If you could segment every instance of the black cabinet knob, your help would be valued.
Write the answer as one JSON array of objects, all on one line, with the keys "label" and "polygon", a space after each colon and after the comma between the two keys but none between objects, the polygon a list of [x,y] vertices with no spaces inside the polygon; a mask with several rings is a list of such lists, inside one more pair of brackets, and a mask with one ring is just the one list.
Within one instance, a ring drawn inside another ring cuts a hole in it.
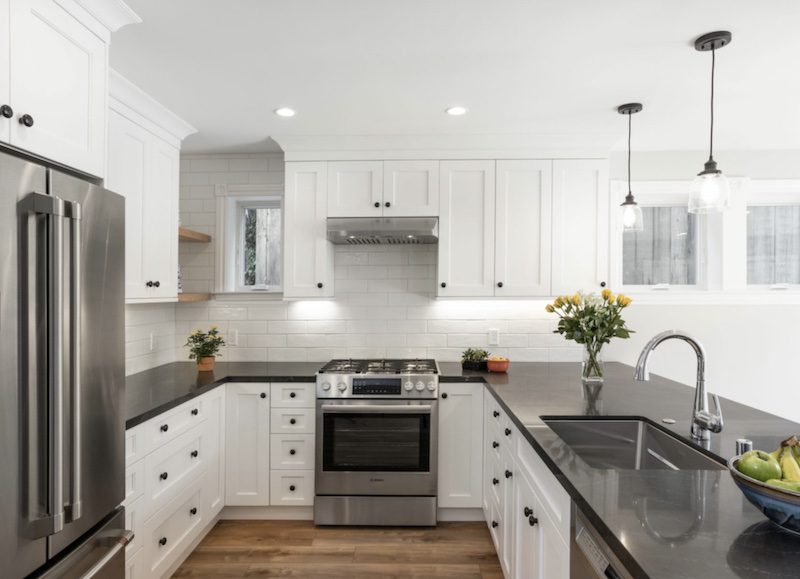
[{"label": "black cabinet knob", "polygon": [[513,474],[511,471],[507,470],[506,470],[504,474],[506,479],[512,478]]},{"label": "black cabinet knob", "polygon": [[291,491],[289,492],[294,492],[296,489],[295,485],[290,485],[289,490]]},{"label": "black cabinet knob", "polygon": [[294,449],[290,449],[289,453],[290,455],[294,455],[296,454],[296,450]]},{"label": "black cabinet knob", "polygon": [[166,472],[162,472],[160,475],[160,480],[167,480],[168,476],[168,473]]},{"label": "black cabinet knob", "polygon": [[374,205],[374,207],[378,208],[380,207],[380,203],[379,202],[375,202]]},{"label": "black cabinet knob", "polygon": [[318,282],[317,285],[318,288],[321,289],[323,288],[324,284],[322,282]]},{"label": "black cabinet knob", "polygon": [[13,115],[13,110],[9,105],[5,104],[4,104],[0,106],[0,115],[5,118],[11,118]]},{"label": "black cabinet knob", "polygon": [[391,207],[391,203],[389,202],[385,202],[385,207],[387,208]]},{"label": "black cabinet knob", "polygon": [[193,416],[197,416],[199,412],[200,411],[196,408],[195,408],[191,410],[191,415]]},{"label": "black cabinet knob", "polygon": [[493,411],[493,417],[498,418],[500,415],[499,411],[495,411],[497,410]]},{"label": "black cabinet knob", "polygon": [[605,288],[607,284],[605,283],[607,282],[603,281],[601,282],[600,283],[600,287]]},{"label": "black cabinet knob", "polygon": [[510,436],[511,432],[512,432],[509,428],[505,428],[505,430],[504,431],[506,436]]},{"label": "black cabinet knob", "polygon": [[167,539],[166,537],[162,537],[158,542],[160,546],[165,546],[167,543]]},{"label": "black cabinet knob", "polygon": [[499,443],[495,441],[492,442],[492,447],[496,449],[497,448],[499,447]]},{"label": "black cabinet knob", "polygon": [[168,424],[162,424],[160,428],[161,432],[167,432],[169,428]]},{"label": "black cabinet knob", "polygon": [[291,392],[289,396],[291,397],[289,398],[296,398],[296,392]]},{"label": "black cabinet knob", "polygon": [[266,399],[266,393],[262,392],[261,394],[260,392],[260,398],[264,399],[265,397]]},{"label": "black cabinet knob", "polygon": [[537,523],[538,525],[538,518],[535,517],[531,515],[531,516],[528,517],[528,521],[530,526],[535,526]]},{"label": "black cabinet knob", "polygon": [[525,517],[531,516],[533,513],[532,509],[526,506],[525,508],[524,506],[523,512]]},{"label": "black cabinet knob", "polygon": [[147,286],[145,287],[151,287],[151,289],[154,285],[154,282],[150,281],[147,281],[145,285]]},{"label": "black cabinet knob", "polygon": [[447,286],[446,282],[441,282],[440,286],[443,288],[446,288]]},{"label": "black cabinet knob", "polygon": [[442,393],[441,397],[444,399],[448,398],[448,394],[446,393]]},{"label": "black cabinet knob", "polygon": [[491,525],[493,529],[494,528],[497,528],[499,525],[500,524],[496,521],[492,521]]},{"label": "black cabinet knob", "polygon": [[197,458],[199,454],[199,451],[197,450],[193,450],[190,454],[191,457],[193,458]]},{"label": "black cabinet knob", "polygon": [[492,478],[492,484],[495,485],[499,484],[499,480],[496,478]]},{"label": "black cabinet knob", "polygon": [[497,285],[498,288],[502,288],[503,286],[503,282],[498,282]]},{"label": "black cabinet knob", "polygon": [[296,424],[296,420],[295,418],[291,418],[290,421],[289,421],[291,425],[292,425]]},{"label": "black cabinet knob", "polygon": [[24,114],[19,117],[19,123],[27,127],[32,127],[34,124],[34,120],[32,116],[28,114]]},{"label": "black cabinet knob", "polygon": [[197,514],[197,509],[196,507],[192,507],[189,512],[191,516],[193,516]]},{"label": "black cabinet knob", "polygon": [[153,281],[153,286],[157,288],[160,287],[160,283],[159,281],[155,281],[154,283]]}]

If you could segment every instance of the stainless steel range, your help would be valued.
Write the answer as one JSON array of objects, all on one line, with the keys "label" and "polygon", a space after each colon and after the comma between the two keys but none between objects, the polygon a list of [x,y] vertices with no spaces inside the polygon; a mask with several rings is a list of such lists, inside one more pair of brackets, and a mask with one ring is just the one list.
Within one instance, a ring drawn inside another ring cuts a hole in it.
[{"label": "stainless steel range", "polygon": [[317,374],[316,461],[314,518],[317,525],[355,525],[434,526],[436,521],[438,415],[437,408],[439,370],[435,360],[334,360],[325,365]]}]

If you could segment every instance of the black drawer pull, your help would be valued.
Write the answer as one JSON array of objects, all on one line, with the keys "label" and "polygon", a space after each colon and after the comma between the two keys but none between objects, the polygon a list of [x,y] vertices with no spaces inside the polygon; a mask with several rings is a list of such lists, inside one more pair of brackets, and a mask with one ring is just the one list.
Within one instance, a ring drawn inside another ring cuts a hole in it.
[{"label": "black drawer pull", "polygon": [[19,117],[19,123],[29,128],[33,126],[34,124],[34,120],[32,116],[28,114],[24,114]]},{"label": "black drawer pull", "polygon": [[166,537],[162,537],[158,542],[160,546],[165,546],[167,543],[167,539]]},{"label": "black drawer pull", "polygon": [[532,515],[528,517],[528,521],[530,526],[535,526],[537,523],[538,525],[538,519]]},{"label": "black drawer pull", "polygon": [[160,281],[155,281],[153,284],[153,286],[157,288],[160,287]]},{"label": "black drawer pull", "polygon": [[444,399],[447,399],[448,398],[448,394],[445,392],[446,393],[442,393],[441,397]]},{"label": "black drawer pull", "polygon": [[162,472],[159,476],[160,480],[163,480],[161,481],[167,480],[168,476],[168,473],[166,472]]},{"label": "black drawer pull", "polygon": [[295,485],[290,485],[289,490],[291,491],[289,492],[294,492],[296,488]]},{"label": "black drawer pull", "polygon": [[505,428],[505,430],[504,431],[506,436],[510,436],[511,432],[512,432],[509,428]]},{"label": "black drawer pull", "polygon": [[497,410],[493,411],[493,417],[498,418],[500,415],[499,411],[495,411]]},{"label": "black drawer pull", "polygon": [[447,286],[446,282],[441,282],[440,286],[443,288],[446,288]]},{"label": "black drawer pull", "polygon": [[530,508],[526,506],[523,510],[524,516],[527,517],[531,516],[533,514],[533,510]]},{"label": "black drawer pull", "polygon": [[161,432],[167,432],[169,428],[168,425],[169,424],[162,424],[160,428]]},{"label": "black drawer pull", "polygon": [[497,528],[499,525],[500,524],[496,521],[492,521],[491,525],[493,529],[494,528]]},{"label": "black drawer pull", "polygon": [[504,474],[505,474],[505,478],[508,479],[512,477],[513,475],[512,471],[506,470]]},{"label": "black drawer pull", "polygon": [[260,392],[260,398],[264,399],[267,396],[266,393],[262,392],[261,394]]},{"label": "black drawer pull", "polygon": [[195,408],[191,410],[191,415],[193,416],[197,416],[199,414],[199,410],[196,408]]},{"label": "black drawer pull", "polygon": [[492,480],[492,484],[495,485],[499,484],[499,480],[497,478],[493,478]]},{"label": "black drawer pull", "polygon": [[294,455],[296,454],[296,450],[294,449],[290,449],[289,453],[290,455]]},{"label": "black drawer pull", "polygon": [[293,399],[294,398],[296,398],[296,392],[291,392],[289,396]]},{"label": "black drawer pull", "polygon": [[0,106],[0,115],[5,118],[11,118],[13,115],[13,110],[9,105],[5,104],[4,104]]},{"label": "black drawer pull", "polygon": [[290,421],[289,421],[291,425],[292,425],[296,424],[296,420],[295,418],[291,418]]},{"label": "black drawer pull", "polygon": [[374,206],[375,208],[379,208],[380,206],[380,202],[374,202]]},{"label": "black drawer pull", "polygon": [[492,442],[492,447],[496,449],[497,448],[499,447],[499,443],[495,441]]},{"label": "black drawer pull", "polygon": [[386,208],[390,208],[391,207],[391,203],[389,202],[385,202],[385,206]]},{"label": "black drawer pull", "polygon": [[199,453],[198,450],[193,450],[190,454],[191,457],[193,458],[197,458]]},{"label": "black drawer pull", "polygon": [[322,282],[318,282],[317,285],[318,288],[321,289],[325,286],[324,285]]},{"label": "black drawer pull", "polygon": [[197,514],[197,509],[196,507],[192,507],[189,512],[191,516],[193,516]]}]

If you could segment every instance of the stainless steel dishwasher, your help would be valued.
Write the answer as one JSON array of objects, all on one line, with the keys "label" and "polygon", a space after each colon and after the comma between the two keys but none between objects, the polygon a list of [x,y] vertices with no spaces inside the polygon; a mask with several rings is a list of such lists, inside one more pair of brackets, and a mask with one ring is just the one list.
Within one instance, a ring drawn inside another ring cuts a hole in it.
[{"label": "stainless steel dishwasher", "polygon": [[633,579],[632,575],[628,572],[602,539],[598,531],[593,527],[573,504],[570,545],[570,579]]}]

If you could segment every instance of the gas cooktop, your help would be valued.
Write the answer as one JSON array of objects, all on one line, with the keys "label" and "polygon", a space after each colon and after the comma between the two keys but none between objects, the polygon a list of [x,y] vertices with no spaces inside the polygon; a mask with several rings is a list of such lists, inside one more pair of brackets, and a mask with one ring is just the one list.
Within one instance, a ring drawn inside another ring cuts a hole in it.
[{"label": "gas cooktop", "polygon": [[438,374],[439,370],[435,360],[431,359],[335,359],[327,363],[319,370],[319,374]]}]

